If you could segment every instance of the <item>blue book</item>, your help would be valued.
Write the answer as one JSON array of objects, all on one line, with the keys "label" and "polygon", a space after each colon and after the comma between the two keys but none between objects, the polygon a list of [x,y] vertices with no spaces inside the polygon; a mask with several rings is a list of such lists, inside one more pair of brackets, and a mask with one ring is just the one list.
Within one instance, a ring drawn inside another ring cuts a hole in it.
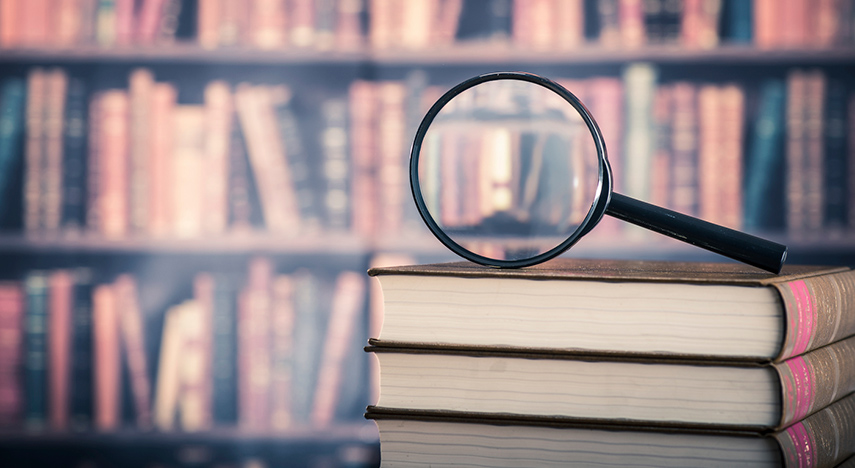
[{"label": "blue book", "polygon": [[823,225],[830,228],[841,229],[846,227],[848,220],[848,186],[847,182],[849,171],[847,148],[847,87],[842,81],[835,79],[829,79],[825,99],[824,136],[824,180],[825,188]]},{"label": "blue book", "polygon": [[46,272],[34,271],[28,274],[24,282],[26,302],[25,322],[24,375],[25,422],[28,427],[39,428],[45,426],[47,415],[47,356],[48,316],[48,276]]},{"label": "blue book", "polygon": [[85,83],[81,78],[71,77],[68,83],[65,110],[63,142],[62,197],[61,222],[63,227],[81,230],[85,227],[86,216],[87,174],[87,115],[88,111],[87,92]]},{"label": "blue book", "polygon": [[212,416],[215,423],[233,424],[237,422],[237,320],[237,291],[238,279],[225,273],[214,274],[214,284],[212,322],[212,336],[213,340],[212,355]]},{"label": "blue book", "polygon": [[93,369],[92,308],[93,286],[91,270],[84,268],[74,270],[72,325],[72,355],[70,375],[70,402],[69,407],[71,428],[75,430],[86,430],[92,427],[93,409]]},{"label": "blue book", "polygon": [[753,2],[745,0],[728,0],[724,6],[725,12],[726,30],[726,36],[730,43],[749,44],[752,42],[753,14]]},{"label": "blue book", "polygon": [[783,144],[786,90],[784,82],[776,79],[768,81],[762,85],[758,114],[751,139],[745,176],[744,223],[745,228],[750,230],[767,229],[777,227],[773,214],[782,212],[783,195],[782,190],[784,151]]},{"label": "blue book", "polygon": [[12,191],[15,180],[20,178],[18,172],[22,163],[21,152],[24,129],[25,84],[23,79],[17,78],[9,78],[3,82],[0,88],[0,224],[12,213],[12,204],[21,197],[16,196]]}]

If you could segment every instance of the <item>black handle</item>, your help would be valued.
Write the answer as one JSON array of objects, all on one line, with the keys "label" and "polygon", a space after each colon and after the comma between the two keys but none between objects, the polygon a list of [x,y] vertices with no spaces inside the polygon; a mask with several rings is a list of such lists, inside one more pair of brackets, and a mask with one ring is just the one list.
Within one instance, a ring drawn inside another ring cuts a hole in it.
[{"label": "black handle", "polygon": [[609,204],[606,209],[606,214],[668,236],[765,270],[776,274],[780,272],[787,255],[787,247],[783,245],[650,204],[613,192]]}]

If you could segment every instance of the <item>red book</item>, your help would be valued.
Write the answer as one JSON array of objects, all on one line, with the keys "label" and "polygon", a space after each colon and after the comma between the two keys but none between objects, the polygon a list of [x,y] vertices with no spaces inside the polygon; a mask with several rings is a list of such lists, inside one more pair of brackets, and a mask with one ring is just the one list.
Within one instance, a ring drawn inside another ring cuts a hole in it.
[{"label": "red book", "polygon": [[352,164],[351,199],[351,222],[353,231],[358,235],[365,237],[372,236],[377,229],[377,221],[378,213],[377,188],[375,180],[375,170],[377,163],[377,152],[378,140],[374,130],[378,112],[377,90],[374,83],[367,81],[356,81],[350,86],[351,158]]},{"label": "red book", "polygon": [[44,129],[44,164],[41,182],[42,197],[41,216],[40,224],[45,231],[54,233],[59,230],[61,219],[62,197],[63,161],[65,105],[67,92],[68,78],[63,69],[55,68],[47,72],[45,100]]},{"label": "red book", "polygon": [[294,297],[294,284],[290,275],[278,275],[274,278],[272,287],[271,326],[271,408],[270,427],[274,430],[282,430],[292,426],[294,422],[293,375],[295,310]]},{"label": "red book", "polygon": [[143,234],[147,228],[149,204],[150,200],[148,190],[148,185],[150,181],[149,170],[149,160],[152,148],[152,126],[155,122],[152,117],[153,91],[155,84],[153,73],[149,69],[141,68],[132,71],[129,78],[129,200],[129,219],[131,231],[136,234]]},{"label": "red book", "polygon": [[20,0],[18,4],[19,10],[20,25],[18,30],[20,33],[20,39],[19,44],[31,47],[43,47],[49,45],[52,27],[51,21],[51,16],[52,6],[48,0]]},{"label": "red book", "polygon": [[671,145],[673,154],[671,193],[671,205],[675,211],[690,215],[698,215],[698,127],[697,90],[694,84],[687,82],[678,82],[673,84],[672,94],[673,104]]},{"label": "red book", "polygon": [[20,20],[21,16],[21,3],[26,0],[0,0],[0,48],[11,48],[17,46],[21,39],[21,24]]},{"label": "red book", "polygon": [[339,0],[337,3],[337,19],[335,29],[335,45],[336,50],[351,50],[358,49],[363,45],[364,41],[360,17],[364,8],[364,3],[360,0]]},{"label": "red book", "polygon": [[134,32],[134,8],[135,0],[115,0],[115,23],[116,44],[120,46],[128,46],[133,42]]},{"label": "red book", "polygon": [[232,95],[229,85],[223,81],[213,81],[205,87],[205,103],[204,154],[205,168],[203,206],[204,213],[202,231],[207,234],[221,234],[225,232],[228,224],[228,189],[230,140],[232,133],[233,117],[234,113]]},{"label": "red book", "polygon": [[24,298],[20,284],[13,282],[0,282],[0,427],[20,424],[23,405],[22,390],[23,385],[22,376],[22,362]]},{"label": "red book", "polygon": [[239,339],[238,360],[239,426],[250,431],[263,431],[269,428],[270,416],[270,386],[271,352],[270,339],[271,287],[273,267],[269,259],[263,258],[255,258],[250,262],[248,282],[239,299]]},{"label": "red book", "polygon": [[128,274],[122,274],[116,280],[113,287],[115,292],[125,360],[129,371],[131,389],[137,428],[146,429],[152,427],[151,401],[151,385],[148,370],[143,319],[139,304],[136,283],[133,277]]},{"label": "red book", "polygon": [[213,371],[211,359],[213,354],[212,350],[214,294],[214,279],[209,273],[199,273],[194,279],[194,300],[198,305],[196,320],[196,330],[192,335],[195,339],[193,343],[188,343],[187,347],[194,347],[192,352],[196,353],[195,362],[191,363],[194,367],[185,372],[184,392],[192,394],[183,399],[185,423],[190,423],[191,429],[209,429],[213,423],[212,410]]},{"label": "red book", "polygon": [[26,127],[24,185],[24,225],[26,232],[31,233],[39,232],[43,227],[41,223],[44,192],[42,186],[45,169],[45,103],[47,95],[47,74],[42,68],[34,68],[29,74],[27,81],[26,112]]},{"label": "red book", "polygon": [[118,428],[120,422],[121,368],[121,351],[119,335],[119,314],[116,293],[112,285],[100,285],[95,288],[93,296],[93,322],[94,402],[94,422],[97,429],[103,431],[109,431]]},{"label": "red book", "polygon": [[148,218],[147,223],[149,236],[162,237],[172,233],[173,218],[173,193],[174,186],[173,155],[173,138],[174,128],[172,124],[174,111],[176,105],[177,93],[175,86],[169,83],[155,83],[152,93],[152,100],[150,118],[151,140],[148,167],[149,174],[148,187]]},{"label": "red book", "polygon": [[365,282],[360,273],[344,271],[337,278],[326,336],[323,343],[322,356],[311,416],[312,425],[323,427],[328,425],[334,420],[337,401],[347,383],[343,377],[350,345],[356,329],[358,318],[364,306]]},{"label": "red book", "polygon": [[107,90],[101,95],[98,152],[99,181],[98,196],[100,227],[99,232],[104,236],[110,238],[119,238],[127,235],[129,228],[129,154],[129,100],[127,92],[120,90]]},{"label": "red book", "polygon": [[220,4],[225,3],[218,0],[207,0],[198,3],[197,16],[197,39],[200,46],[206,49],[214,49],[218,47],[219,43],[219,25],[221,12],[222,8]]},{"label": "red book", "polygon": [[250,42],[252,46],[262,49],[277,49],[286,46],[287,24],[287,13],[285,3],[279,0],[251,0],[247,2],[250,8],[249,19],[249,26]]},{"label": "red book", "polygon": [[781,15],[781,6],[778,0],[754,0],[753,29],[754,45],[761,49],[768,49],[778,46],[780,42],[780,27],[779,18]]},{"label": "red book", "polygon": [[393,235],[401,231],[403,223],[403,203],[408,202],[407,195],[408,180],[406,174],[407,161],[406,144],[404,139],[405,127],[405,116],[404,107],[406,88],[404,83],[390,81],[377,84],[377,94],[378,99],[377,142],[378,163],[376,176],[379,181],[379,198],[378,229],[385,235]]},{"label": "red book", "polygon": [[626,48],[638,48],[644,46],[646,41],[646,35],[644,23],[643,0],[619,0],[619,8],[618,13],[620,29],[621,45]]},{"label": "red book", "polygon": [[[136,42],[141,45],[153,43],[157,37],[158,31],[167,0],[142,0],[139,11],[136,33]],[[206,4],[211,2],[202,2]]]},{"label": "red book", "polygon": [[80,0],[59,0],[55,10],[55,24],[52,33],[53,39],[51,42],[57,46],[62,47],[74,46],[80,42],[80,38],[82,14]]},{"label": "red book", "polygon": [[55,430],[63,430],[67,428],[69,419],[70,372],[72,355],[71,338],[72,333],[71,318],[73,303],[73,279],[69,271],[61,270],[50,273],[49,278],[49,291],[48,362],[49,420],[51,428]]}]

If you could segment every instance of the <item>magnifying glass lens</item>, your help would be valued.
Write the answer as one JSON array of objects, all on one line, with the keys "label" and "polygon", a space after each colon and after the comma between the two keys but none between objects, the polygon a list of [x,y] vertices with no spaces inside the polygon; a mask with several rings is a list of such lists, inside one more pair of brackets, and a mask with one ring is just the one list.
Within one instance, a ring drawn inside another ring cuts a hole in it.
[{"label": "magnifying glass lens", "polygon": [[594,137],[576,108],[554,91],[532,82],[520,80],[495,80],[481,83],[464,90],[449,100],[438,112],[425,133],[418,156],[418,182],[427,213],[450,240],[468,251],[492,260],[513,261],[537,257],[580,235],[597,198],[602,170]]}]

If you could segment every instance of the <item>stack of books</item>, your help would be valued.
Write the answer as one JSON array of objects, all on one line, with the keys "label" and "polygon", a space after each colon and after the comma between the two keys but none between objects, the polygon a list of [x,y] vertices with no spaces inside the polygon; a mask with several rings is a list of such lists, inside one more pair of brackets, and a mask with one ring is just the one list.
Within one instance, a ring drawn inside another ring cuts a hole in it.
[{"label": "stack of books", "polygon": [[855,272],[846,268],[787,265],[779,276],[738,264],[558,259],[527,269],[494,269],[465,262],[370,269],[369,274],[379,279],[384,305],[383,327],[366,349],[378,356],[380,371],[379,399],[365,414],[379,425],[382,466],[739,466],[833,467],[844,463],[855,451]]}]

